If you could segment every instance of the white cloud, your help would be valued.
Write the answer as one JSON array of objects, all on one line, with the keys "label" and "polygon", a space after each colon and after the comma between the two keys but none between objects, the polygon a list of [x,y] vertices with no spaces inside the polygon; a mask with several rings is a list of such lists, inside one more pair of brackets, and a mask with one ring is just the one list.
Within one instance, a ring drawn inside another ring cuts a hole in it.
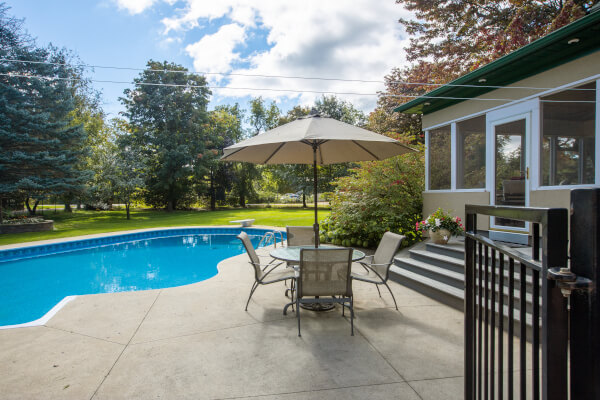
[{"label": "white cloud", "polygon": [[141,13],[152,6],[157,0],[115,0],[117,5],[119,9],[126,9],[129,13],[133,15]]},{"label": "white cloud", "polygon": [[[391,0],[307,0],[294,2],[277,0],[182,0],[176,4],[181,6],[170,16],[162,20],[165,35],[175,32],[181,33],[204,25],[208,22],[222,18],[229,21],[214,34],[206,36],[185,48],[186,52],[193,59],[194,69],[201,71],[230,72],[241,74],[320,77],[382,81],[384,76],[394,67],[401,66],[405,61],[403,49],[406,45],[406,37],[397,19],[409,16],[408,12]],[[229,88],[243,87],[336,93],[375,93],[383,88],[383,84],[335,81],[331,80],[275,79],[243,76],[231,76],[228,84]],[[225,89],[212,90],[215,96],[243,97],[249,95],[277,100],[286,97],[307,105],[322,95],[317,93],[290,93]],[[236,50],[236,46],[248,39],[251,32],[256,27],[267,32],[267,42],[271,48],[255,52],[243,59]],[[374,108],[377,96],[352,95],[338,95],[366,111]],[[250,67],[235,69],[242,60]],[[136,2],[133,0],[116,0],[120,2]],[[139,0],[140,4],[154,0]]]},{"label": "white cloud", "polygon": [[193,58],[194,69],[198,71],[209,72],[228,72],[231,68],[231,64],[240,58],[238,53],[234,52],[234,48],[245,40],[246,36],[245,29],[239,25],[235,24],[224,25],[215,33],[211,35],[206,35],[196,43],[188,45],[185,49],[188,54]]}]

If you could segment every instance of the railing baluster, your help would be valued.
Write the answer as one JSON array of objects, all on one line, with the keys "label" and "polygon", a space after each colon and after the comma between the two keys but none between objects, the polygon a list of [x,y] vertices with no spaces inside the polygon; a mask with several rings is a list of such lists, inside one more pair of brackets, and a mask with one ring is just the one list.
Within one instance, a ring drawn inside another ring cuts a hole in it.
[{"label": "railing baluster", "polygon": [[480,241],[478,248],[478,326],[477,343],[478,347],[477,352],[477,371],[478,375],[477,380],[477,387],[478,399],[482,400],[482,339],[482,325],[483,321],[482,317],[483,313],[483,299],[482,297],[483,293],[482,289],[483,281],[483,275],[482,271],[483,261],[483,246]]},{"label": "railing baluster", "polygon": [[496,253],[493,248],[491,251],[491,307],[491,318],[490,341],[490,394],[489,398],[493,400],[495,397],[495,327],[495,321],[496,315],[495,311],[496,301]]},{"label": "railing baluster", "polygon": [[[464,388],[465,400],[474,400],[474,370],[475,366],[474,359],[475,333],[474,329],[475,307],[475,252],[474,239],[466,236],[465,243],[465,370],[469,372],[465,376],[465,384]],[[466,228],[467,232],[474,232],[476,227],[474,226],[475,220],[475,214],[466,214]]]},{"label": "railing baluster", "polygon": [[509,257],[509,286],[508,293],[509,297],[508,320],[508,362],[507,360],[508,368],[508,391],[509,399],[513,399],[514,392],[513,377],[514,371],[513,358],[514,326],[514,259]]},{"label": "railing baluster", "polygon": [[498,399],[502,400],[504,398],[503,375],[504,360],[503,347],[504,339],[503,341],[504,325],[504,311],[503,313],[504,305],[504,255],[500,252],[499,273],[499,322],[498,333],[499,331],[498,344]]},{"label": "railing baluster", "polygon": [[524,265],[520,263],[520,341],[520,396],[522,400],[526,399],[526,358],[526,307],[526,270]]},{"label": "railing baluster", "polygon": [[484,296],[485,294],[484,306],[484,310],[485,314],[484,319],[484,398],[487,399],[489,398],[489,389],[488,382],[489,372],[488,368],[489,362],[488,355],[490,346],[488,333],[489,327],[489,261],[488,246],[485,246],[485,289]]},{"label": "railing baluster", "polygon": [[532,361],[533,375],[532,388],[533,400],[539,400],[540,396],[539,383],[540,376],[539,371],[539,330],[540,326],[539,321],[539,294],[540,290],[539,285],[539,280],[540,276],[539,271],[533,269],[532,278],[533,287],[532,294],[533,299],[532,322]]}]

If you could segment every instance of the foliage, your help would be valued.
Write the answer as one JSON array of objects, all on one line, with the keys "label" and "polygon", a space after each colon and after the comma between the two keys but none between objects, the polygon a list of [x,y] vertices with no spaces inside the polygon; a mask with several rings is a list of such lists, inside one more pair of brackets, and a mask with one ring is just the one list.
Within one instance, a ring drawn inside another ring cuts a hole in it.
[{"label": "foliage", "polygon": [[205,144],[205,150],[202,156],[203,163],[199,165],[195,173],[199,177],[197,189],[199,196],[208,196],[211,210],[216,209],[217,191],[221,193],[231,189],[234,176],[235,170],[231,163],[224,163],[219,161],[225,147],[232,145],[238,141],[243,137],[242,123],[244,116],[244,112],[237,103],[232,106],[219,106],[209,113],[208,127],[204,136]]},{"label": "foliage", "polygon": [[[166,206],[167,210],[172,211],[180,205],[192,204],[195,200],[194,187],[194,173],[203,162],[202,154],[205,150],[204,136],[208,118],[206,108],[210,92],[205,78],[188,72],[184,67],[171,63],[162,63],[150,60],[146,68],[134,82],[137,88],[124,90],[125,97],[121,99],[127,110],[124,114],[129,120],[131,134],[127,144],[141,156],[145,167],[145,184],[144,199],[146,203],[156,207]],[[157,85],[141,85],[149,82]]]},{"label": "foliage", "polygon": [[414,231],[415,222],[419,220],[422,206],[423,176],[423,152],[421,151],[407,154],[382,161],[361,163],[360,167],[353,169],[350,176],[339,178],[335,183],[337,187],[330,200],[332,211],[330,217],[323,222],[320,239],[337,244],[367,247],[375,246],[387,230],[405,235],[407,239],[404,243],[408,245],[420,240],[421,236]]},{"label": "foliage", "polygon": [[[24,63],[4,60],[0,65],[0,196],[25,197],[28,209],[33,215],[40,200],[50,195],[81,192],[88,177],[87,172],[78,167],[87,152],[85,145],[86,133],[81,124],[74,123],[72,113],[75,107],[73,79],[81,79],[81,71],[69,65],[69,52],[52,47],[44,48],[37,47],[31,38],[22,32],[20,22],[8,16],[6,7],[0,3],[0,58],[7,60],[27,60],[35,63]],[[29,197],[36,201],[32,209],[29,204]]]},{"label": "foliage", "polygon": [[583,16],[597,0],[544,0],[509,0],[505,1],[487,0],[476,1],[464,0],[449,1],[445,0],[395,0],[402,6],[413,13],[415,19],[399,19],[411,39],[406,49],[409,66],[394,68],[385,78],[385,91],[380,94],[377,108],[369,117],[369,128],[380,133],[393,132],[411,134],[415,140],[421,140],[421,115],[399,114],[392,111],[397,107],[446,83],[529,43]]},{"label": "foliage", "polygon": [[441,229],[445,229],[449,231],[451,235],[460,235],[464,231],[463,226],[459,217],[453,217],[441,208],[438,208],[435,212],[430,215],[424,220],[415,224],[416,231],[420,232],[427,231],[436,232]]}]

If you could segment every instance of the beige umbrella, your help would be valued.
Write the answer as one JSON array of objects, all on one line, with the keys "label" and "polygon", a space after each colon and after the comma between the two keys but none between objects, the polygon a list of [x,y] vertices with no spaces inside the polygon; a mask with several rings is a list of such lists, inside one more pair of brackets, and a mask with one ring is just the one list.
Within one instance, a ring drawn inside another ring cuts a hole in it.
[{"label": "beige umbrella", "polygon": [[318,247],[319,237],[319,228],[317,216],[317,165],[324,165],[337,163],[380,160],[399,155],[414,150],[391,138],[324,116],[313,114],[280,126],[228,147],[224,149],[223,161],[232,161],[247,162],[259,164],[313,164],[315,221],[314,227],[316,236],[315,247]]}]

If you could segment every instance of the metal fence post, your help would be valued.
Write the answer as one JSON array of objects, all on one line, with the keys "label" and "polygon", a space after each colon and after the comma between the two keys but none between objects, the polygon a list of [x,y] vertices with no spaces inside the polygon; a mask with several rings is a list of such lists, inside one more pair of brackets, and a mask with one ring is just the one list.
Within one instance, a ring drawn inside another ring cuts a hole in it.
[{"label": "metal fence post", "polygon": [[568,396],[568,355],[567,351],[568,343],[568,321],[567,300],[562,294],[555,281],[548,280],[548,269],[555,267],[567,267],[568,229],[568,217],[566,209],[549,209],[547,213],[547,221],[543,225],[543,240],[544,244],[542,258],[542,291],[543,295],[542,316],[542,339],[542,399],[547,400],[566,400]]},{"label": "metal fence post", "polygon": [[571,271],[577,275],[585,277],[593,281],[596,289],[591,291],[574,291],[570,297],[571,304],[570,319],[571,399],[600,399],[600,301],[597,289],[600,270],[600,189],[578,189],[571,192],[571,228],[570,237]]},{"label": "metal fence post", "polygon": [[[465,295],[464,326],[465,332],[464,336],[465,342],[464,363],[465,367],[464,388],[464,396],[465,400],[472,400],[475,398],[473,373],[474,369],[474,298],[475,294],[474,285],[475,278],[474,269],[475,244],[473,238],[465,237]],[[476,214],[466,211],[466,228],[467,232],[474,232],[476,229]]]}]

